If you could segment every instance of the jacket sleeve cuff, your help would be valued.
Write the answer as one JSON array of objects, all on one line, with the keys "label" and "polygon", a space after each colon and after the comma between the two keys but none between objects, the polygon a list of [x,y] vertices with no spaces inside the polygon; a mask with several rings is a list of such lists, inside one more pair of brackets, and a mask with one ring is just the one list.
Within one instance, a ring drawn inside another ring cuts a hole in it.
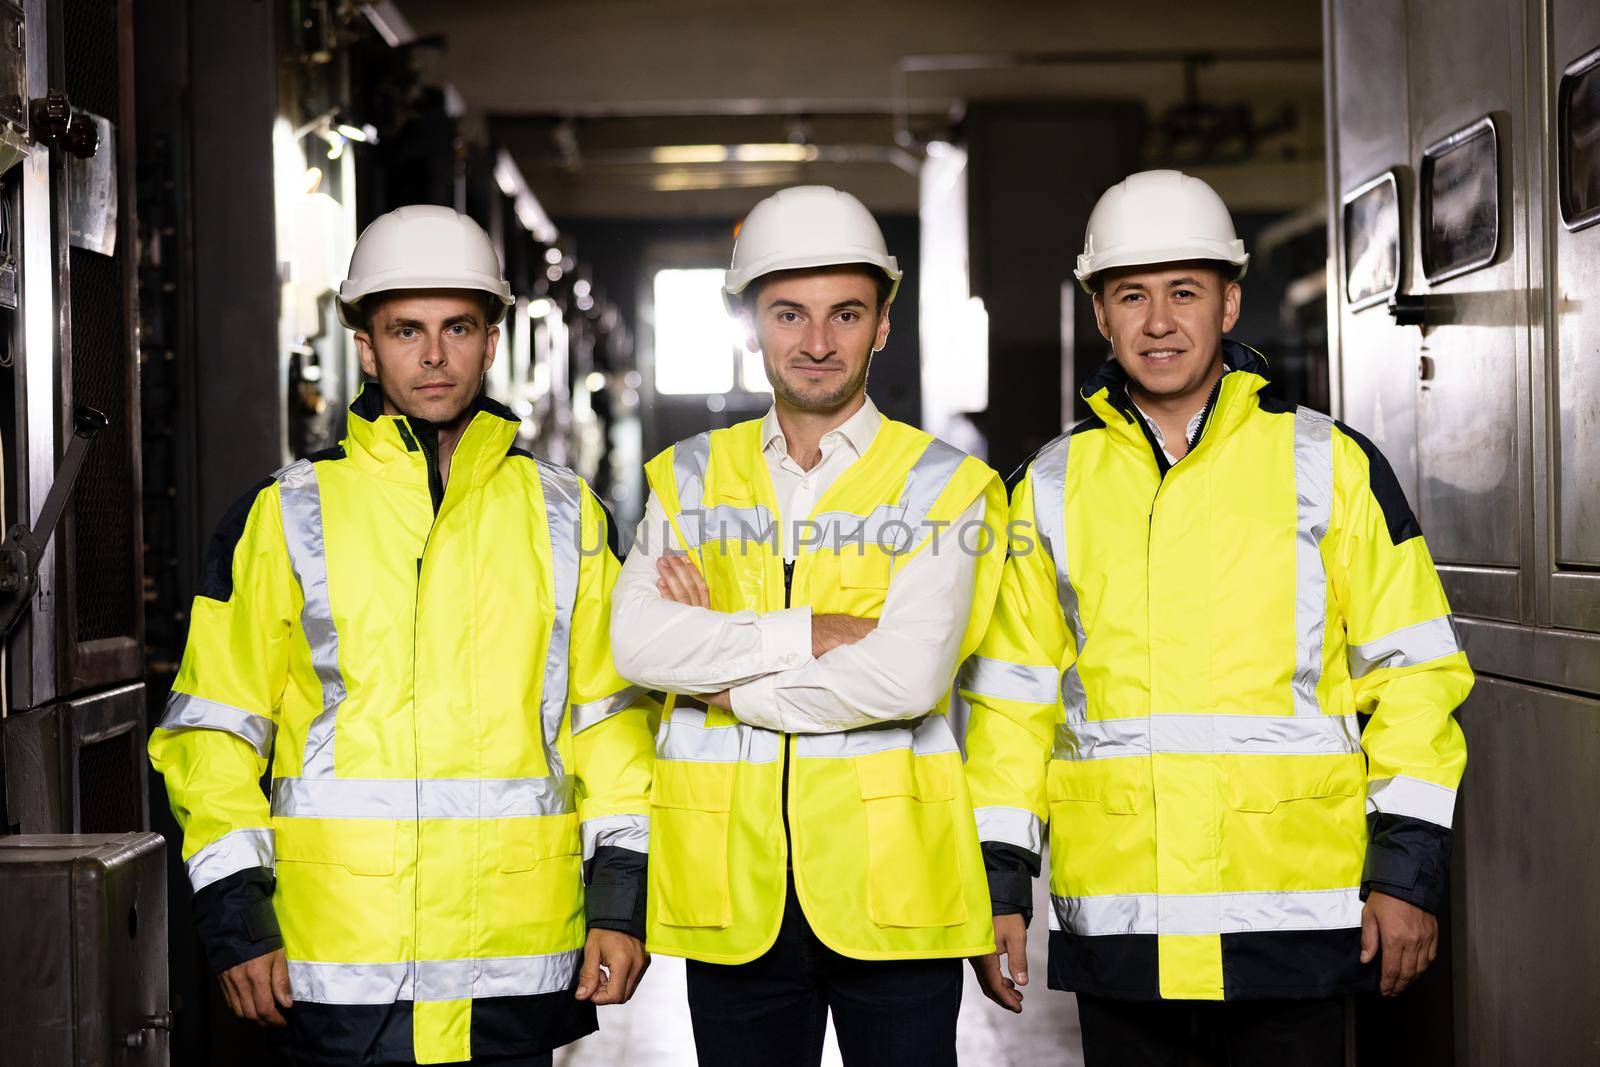
[{"label": "jacket sleeve cuff", "polygon": [[812,610],[807,605],[764,613],[759,618],[758,625],[761,635],[764,661],[772,671],[794,668],[812,660]]},{"label": "jacket sleeve cuff", "polygon": [[769,674],[732,688],[729,693],[732,713],[741,721],[750,726],[782,732],[786,729],[778,703],[775,675]]},{"label": "jacket sleeve cuff", "polygon": [[1037,855],[1010,844],[984,841],[981,845],[991,898],[991,911],[993,915],[1021,914],[1026,924],[1031,921],[1033,906],[1033,879],[1039,875],[1041,861]]},{"label": "jacket sleeve cuff", "polygon": [[204,887],[194,895],[193,906],[195,923],[209,966],[217,974],[246,961],[284,947],[271,899],[275,881],[272,871],[262,866],[239,871]]},{"label": "jacket sleeve cuff", "polygon": [[1449,890],[1449,865],[1453,835],[1450,829],[1417,818],[1381,812],[1368,812],[1369,837],[1361,889],[1363,901],[1374,891],[1406,901],[1431,913],[1437,913]]},{"label": "jacket sleeve cuff", "polygon": [[588,929],[609,929],[627,933],[641,941],[645,940],[646,884],[646,854],[613,846],[600,846],[585,865],[585,910]]}]

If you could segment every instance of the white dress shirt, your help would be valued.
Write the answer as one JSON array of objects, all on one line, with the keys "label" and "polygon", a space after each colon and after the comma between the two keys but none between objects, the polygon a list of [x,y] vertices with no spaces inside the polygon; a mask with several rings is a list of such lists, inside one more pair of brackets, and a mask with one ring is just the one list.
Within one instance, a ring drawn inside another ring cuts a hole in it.
[{"label": "white dress shirt", "polygon": [[[636,684],[698,696],[730,689],[735,716],[750,725],[797,734],[834,731],[925,714],[951,686],[972,602],[976,558],[962,549],[956,531],[968,523],[983,521],[985,503],[980,497],[956,523],[914,555],[895,565],[878,625],[867,637],[813,659],[811,652],[811,609],[802,607],[765,612],[722,612],[677,604],[659,595],[656,562],[670,541],[669,524],[659,501],[653,493],[614,592],[611,628],[613,651],[619,672]],[[762,424],[763,453],[779,503],[779,541],[786,560],[794,560],[804,522],[832,483],[867,451],[883,420],[877,408],[869,398],[860,409],[820,440],[821,458],[808,472],[792,458],[773,409]]]},{"label": "white dress shirt", "polygon": [[[1134,402],[1134,407],[1151,432],[1153,437],[1170,465],[1176,464],[1180,457],[1176,457],[1167,449],[1165,434],[1157,421]],[[1207,404],[1196,412],[1187,425],[1186,430],[1186,441],[1191,449],[1209,408]]]}]

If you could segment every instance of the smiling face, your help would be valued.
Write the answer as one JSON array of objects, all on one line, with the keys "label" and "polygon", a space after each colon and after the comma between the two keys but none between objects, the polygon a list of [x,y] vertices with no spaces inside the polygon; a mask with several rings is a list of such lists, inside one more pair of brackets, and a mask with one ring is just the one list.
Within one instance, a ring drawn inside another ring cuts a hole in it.
[{"label": "smiling face", "polygon": [[386,412],[448,426],[459,419],[478,395],[485,373],[494,361],[499,327],[486,325],[486,301],[480,293],[468,290],[407,290],[384,296],[368,309],[366,329],[355,334],[362,371],[376,380],[384,398]]},{"label": "smiling face", "polygon": [[1191,262],[1109,271],[1102,279],[1093,301],[1100,332],[1112,343],[1114,357],[1128,375],[1133,398],[1180,401],[1201,393],[1202,400],[1221,371],[1221,339],[1238,321],[1241,288],[1208,262]]},{"label": "smiling face", "polygon": [[810,413],[827,413],[841,410],[864,390],[872,354],[885,344],[890,326],[880,277],[861,267],[845,266],[781,272],[758,280],[755,295],[746,304],[749,349],[763,353],[765,369],[777,400],[793,409]]}]

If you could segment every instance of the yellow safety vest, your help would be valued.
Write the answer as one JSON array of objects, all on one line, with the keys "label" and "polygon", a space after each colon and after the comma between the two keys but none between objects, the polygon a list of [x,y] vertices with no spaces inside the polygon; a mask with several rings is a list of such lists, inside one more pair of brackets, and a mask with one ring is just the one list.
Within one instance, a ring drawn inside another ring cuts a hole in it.
[{"label": "yellow safety vest", "polygon": [[[653,951],[724,964],[747,962],[762,954],[777,937],[785,902],[789,847],[798,899],[818,937],[841,954],[866,959],[960,957],[993,950],[985,877],[958,745],[947,716],[948,696],[931,709],[907,708],[904,720],[837,733],[788,735],[743,725],[729,712],[677,703],[660,726],[653,788],[648,907],[649,946]],[[868,450],[832,484],[811,514],[818,535],[799,549],[788,588],[777,533],[783,522],[762,450],[759,420],[702,434],[666,450],[647,465],[648,480],[683,546],[706,578],[714,610],[766,612],[806,604],[818,612],[878,617],[897,563],[928,547],[933,532],[956,536],[950,527],[978,498],[987,502],[983,530],[965,531],[968,547],[982,552],[961,655],[975,648],[989,618],[1003,563],[1003,487],[988,466],[914,428],[885,419]],[[787,836],[782,795],[787,786]]]},{"label": "yellow safety vest", "polygon": [[1452,807],[1465,760],[1465,740],[1452,714],[1473,683],[1434,565],[1391,471],[1371,443],[1324,415],[1259,398],[1266,366],[1253,350],[1228,342],[1226,373],[1191,453],[1166,470],[1111,363],[1084,390],[1094,416],[1037,454],[1013,497],[1014,544],[993,623],[979,654],[964,667],[960,689],[971,704],[967,763],[983,842],[1037,856],[1049,824],[1051,985],[1113,997],[1196,999],[1321,996],[1370,987],[1375,971],[1358,963],[1364,892],[1377,889],[1431,908],[1444,892]]},{"label": "yellow safety vest", "polygon": [[[194,613],[183,663],[150,750],[184,832],[183,852],[198,900],[256,870],[276,875],[271,901],[289,962],[295,1052],[321,1063],[415,1060],[426,1063],[542,1051],[594,1029],[593,1010],[571,1000],[586,930],[582,866],[607,849],[630,849],[643,866],[652,742],[647,704],[613,669],[608,642],[609,594],[619,566],[607,546],[604,509],[575,474],[512,448],[518,420],[498,404],[482,400],[454,454],[448,486],[440,486],[425,430],[385,414],[371,387],[353,406],[343,447],[287,466],[224,521]],[[271,805],[257,783],[271,763]]]}]

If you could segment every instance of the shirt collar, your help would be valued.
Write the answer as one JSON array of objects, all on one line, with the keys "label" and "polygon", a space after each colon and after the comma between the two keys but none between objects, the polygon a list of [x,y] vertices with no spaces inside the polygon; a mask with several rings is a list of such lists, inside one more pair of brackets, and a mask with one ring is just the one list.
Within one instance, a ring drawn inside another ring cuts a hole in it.
[{"label": "shirt collar", "polygon": [[[883,416],[869,396],[864,398],[862,406],[844,422],[823,436],[822,443],[825,447],[835,435],[844,440],[858,456],[864,454],[869,448],[881,425]],[[787,454],[787,443],[777,419],[775,406],[770,408],[763,420],[761,436],[764,452],[776,449],[782,454]]]}]

